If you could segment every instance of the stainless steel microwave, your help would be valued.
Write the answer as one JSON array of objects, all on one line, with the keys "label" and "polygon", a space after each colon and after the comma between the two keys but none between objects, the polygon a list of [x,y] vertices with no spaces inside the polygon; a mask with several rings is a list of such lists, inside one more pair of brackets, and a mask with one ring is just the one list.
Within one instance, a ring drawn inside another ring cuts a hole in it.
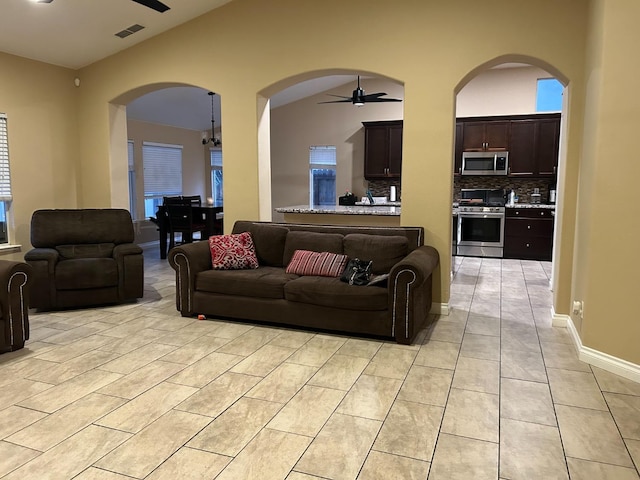
[{"label": "stainless steel microwave", "polygon": [[463,152],[462,157],[462,162],[461,175],[508,175],[508,152],[504,151],[498,152]]}]

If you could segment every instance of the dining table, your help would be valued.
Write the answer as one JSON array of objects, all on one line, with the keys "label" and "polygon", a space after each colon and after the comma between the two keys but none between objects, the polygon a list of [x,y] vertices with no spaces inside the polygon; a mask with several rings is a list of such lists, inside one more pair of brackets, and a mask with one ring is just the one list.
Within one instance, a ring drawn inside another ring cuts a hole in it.
[{"label": "dining table", "polygon": [[[193,218],[200,220],[207,226],[203,237],[206,238],[213,235],[222,234],[222,222],[223,206],[214,204],[213,205],[191,206],[193,210]],[[169,218],[166,205],[161,205],[157,207],[156,219],[151,219],[158,226],[159,236],[160,258],[165,260],[167,256],[167,237],[170,232]]]}]

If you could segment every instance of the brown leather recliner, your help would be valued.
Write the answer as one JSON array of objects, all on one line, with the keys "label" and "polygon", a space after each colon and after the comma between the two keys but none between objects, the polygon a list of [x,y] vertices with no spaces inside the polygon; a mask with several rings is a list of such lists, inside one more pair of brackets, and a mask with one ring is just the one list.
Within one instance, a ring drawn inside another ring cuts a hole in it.
[{"label": "brown leather recliner", "polygon": [[143,297],[143,260],[142,249],[134,243],[133,223],[129,211],[122,209],[60,209],[56,210],[39,210],[34,212],[31,221],[31,242],[34,248],[25,254],[25,261],[33,267],[33,280],[30,290],[31,307],[45,310],[111,304]]},{"label": "brown leather recliner", "polygon": [[0,327],[2,331],[0,338],[0,353],[22,349],[29,336],[29,323],[28,319],[29,297],[28,284],[31,280],[32,268],[27,264],[23,262],[0,260]]}]

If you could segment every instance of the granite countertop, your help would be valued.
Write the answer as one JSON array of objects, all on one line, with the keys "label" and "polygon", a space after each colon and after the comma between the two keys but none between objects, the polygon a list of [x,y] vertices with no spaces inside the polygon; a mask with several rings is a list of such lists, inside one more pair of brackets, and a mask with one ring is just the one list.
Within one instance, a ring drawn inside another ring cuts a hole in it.
[{"label": "granite countertop", "polygon": [[282,207],[275,208],[275,212],[282,213],[311,214],[329,214],[352,215],[367,215],[390,216],[400,216],[401,207],[397,206],[364,205],[344,206],[337,205],[335,206],[321,206],[300,205],[296,206]]},{"label": "granite countertop", "polygon": [[508,204],[504,206],[507,208],[523,208],[544,209],[555,209],[557,205],[553,204],[540,204],[520,203],[516,203],[512,205]]}]

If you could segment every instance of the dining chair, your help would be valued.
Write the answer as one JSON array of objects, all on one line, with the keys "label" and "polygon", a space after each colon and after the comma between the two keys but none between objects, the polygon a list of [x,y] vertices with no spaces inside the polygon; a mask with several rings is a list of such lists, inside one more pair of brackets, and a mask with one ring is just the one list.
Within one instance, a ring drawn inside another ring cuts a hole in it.
[{"label": "dining chair", "polygon": [[193,240],[193,234],[199,231],[201,238],[207,230],[206,224],[200,217],[194,217],[194,210],[192,205],[169,204],[166,206],[169,223],[169,251],[176,245],[175,236],[177,233],[181,233],[181,243],[191,243]]}]

